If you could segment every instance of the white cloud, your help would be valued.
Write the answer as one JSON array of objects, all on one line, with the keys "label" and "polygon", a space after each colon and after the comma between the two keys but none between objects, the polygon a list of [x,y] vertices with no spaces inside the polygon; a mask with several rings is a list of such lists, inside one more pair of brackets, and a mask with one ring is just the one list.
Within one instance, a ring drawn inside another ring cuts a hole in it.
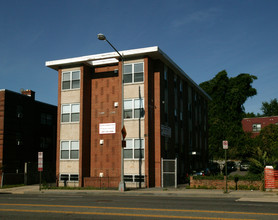
[{"label": "white cloud", "polygon": [[214,20],[217,18],[221,11],[219,8],[217,8],[213,7],[215,8],[210,8],[205,10],[197,11],[193,13],[186,15],[186,16],[176,20],[173,22],[173,26],[177,28],[178,28],[185,25],[193,23],[200,23],[209,22]]}]

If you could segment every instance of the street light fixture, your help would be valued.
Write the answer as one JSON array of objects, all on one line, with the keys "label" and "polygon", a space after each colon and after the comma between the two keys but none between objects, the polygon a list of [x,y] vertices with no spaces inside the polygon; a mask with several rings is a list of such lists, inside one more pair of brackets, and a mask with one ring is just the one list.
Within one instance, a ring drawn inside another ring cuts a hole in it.
[{"label": "street light fixture", "polygon": [[[100,33],[97,36],[97,37],[99,40],[103,40],[105,41],[117,52],[121,59],[122,63],[122,80],[121,84],[122,90],[122,104],[121,113],[122,111],[121,120],[121,129],[125,128],[124,127],[124,110],[123,104],[124,106],[124,88],[123,84],[124,70],[124,59],[123,55],[121,55],[117,49],[109,42],[104,34]],[[124,190],[125,192],[124,172],[124,168],[123,151],[123,147],[121,143],[121,180],[119,184],[119,191],[123,192]],[[123,137],[122,140],[124,139]]]}]

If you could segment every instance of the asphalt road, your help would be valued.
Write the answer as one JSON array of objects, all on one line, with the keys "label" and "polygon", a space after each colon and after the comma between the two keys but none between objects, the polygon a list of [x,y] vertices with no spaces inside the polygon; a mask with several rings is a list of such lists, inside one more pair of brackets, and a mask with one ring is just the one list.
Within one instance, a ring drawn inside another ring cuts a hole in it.
[{"label": "asphalt road", "polygon": [[0,219],[68,219],[66,220],[75,219],[278,219],[278,203],[269,203],[243,202],[237,201],[237,198],[217,198],[158,196],[135,196],[114,194],[112,193],[107,195],[67,194],[0,194]]}]

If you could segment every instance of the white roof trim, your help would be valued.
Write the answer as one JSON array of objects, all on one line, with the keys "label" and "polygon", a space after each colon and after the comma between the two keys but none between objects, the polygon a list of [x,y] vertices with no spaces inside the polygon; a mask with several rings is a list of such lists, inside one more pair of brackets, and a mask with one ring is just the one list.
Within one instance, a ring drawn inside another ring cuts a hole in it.
[{"label": "white roof trim", "polygon": [[[44,64],[48,67],[54,66],[57,65],[62,65],[75,63],[82,62],[86,62],[90,61],[101,60],[106,59],[119,57],[119,55],[115,52],[109,52],[111,53],[107,53],[92,55],[85,56],[73,58],[63,59],[51,61],[48,61]],[[154,52],[156,52],[159,50],[157,46],[153,46],[155,47],[151,47],[136,49],[131,50],[119,51],[119,52],[122,56],[137,55]]]},{"label": "white roof trim", "polygon": [[110,58],[112,59],[107,59],[92,61],[87,61],[88,64],[94,66],[108,64],[118,63],[119,61],[119,60],[115,58]]},{"label": "white roof trim", "polygon": [[[63,59],[51,61],[47,61],[45,64],[46,66],[57,70],[60,66],[65,65],[69,65],[77,63],[86,63],[93,66],[98,65],[113,63],[117,63],[119,58],[120,58],[118,53],[116,52],[108,52],[110,53],[105,53],[85,56],[77,57],[73,58]],[[158,55],[158,58],[163,60],[167,63],[171,65],[178,71],[183,75],[206,96],[207,96],[207,98],[211,100],[211,97],[197,84],[169,57],[161,50],[160,50],[158,46],[152,46],[154,47],[150,47],[128,50],[123,51],[119,51],[119,52],[122,56],[126,58],[129,56],[138,56],[146,54],[147,55],[153,53],[154,53],[155,56]]]}]

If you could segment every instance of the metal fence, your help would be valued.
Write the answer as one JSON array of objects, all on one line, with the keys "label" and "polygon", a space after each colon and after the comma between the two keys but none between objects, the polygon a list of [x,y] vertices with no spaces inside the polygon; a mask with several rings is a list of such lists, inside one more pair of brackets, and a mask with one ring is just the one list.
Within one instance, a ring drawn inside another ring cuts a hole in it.
[{"label": "metal fence", "polygon": [[176,189],[177,187],[177,158],[173,159],[165,159],[161,158],[161,165],[162,187],[175,186]]}]

